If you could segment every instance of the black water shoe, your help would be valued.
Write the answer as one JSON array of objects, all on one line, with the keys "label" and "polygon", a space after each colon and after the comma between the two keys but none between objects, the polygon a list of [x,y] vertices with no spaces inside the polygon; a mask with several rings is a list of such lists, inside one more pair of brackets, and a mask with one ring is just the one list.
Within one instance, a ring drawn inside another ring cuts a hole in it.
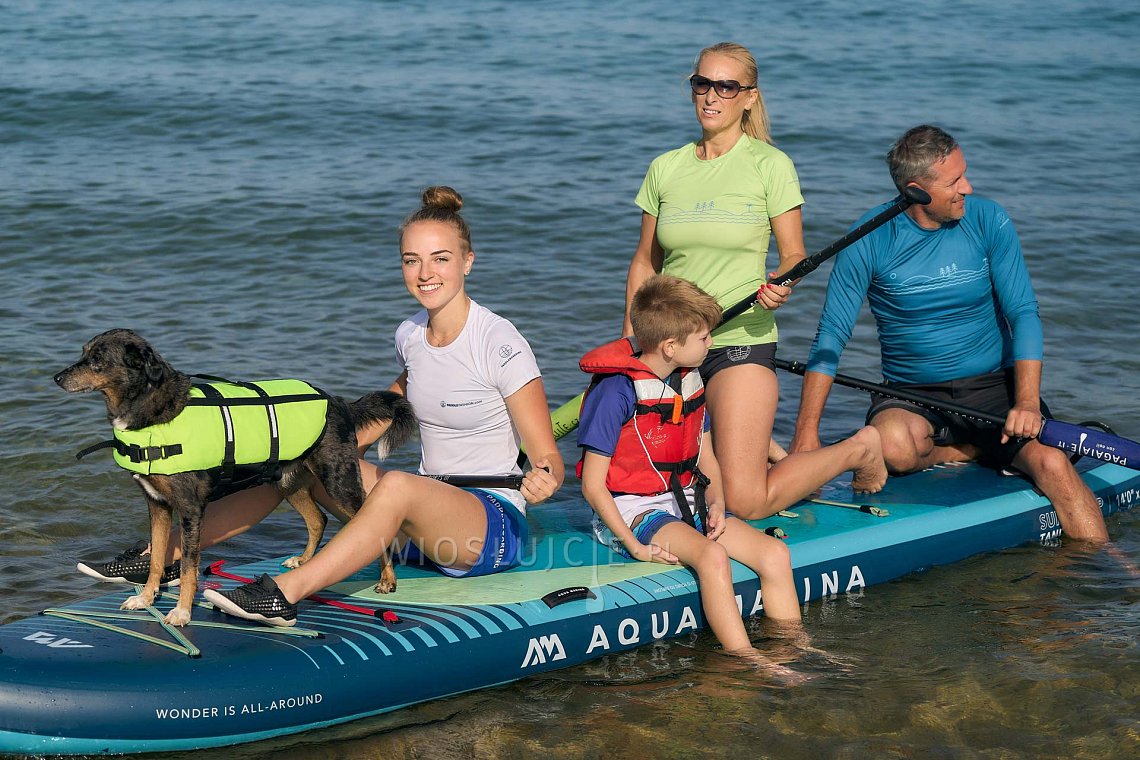
[{"label": "black water shoe", "polygon": [[257,580],[227,591],[209,589],[204,592],[203,596],[220,610],[229,615],[282,627],[295,626],[297,614],[297,605],[288,601],[270,576],[264,573]]},{"label": "black water shoe", "polygon": [[[111,561],[103,563],[77,563],[77,568],[81,573],[105,582],[133,583],[141,585],[146,583],[150,568],[150,555],[148,542],[141,540]],[[164,568],[159,585],[176,586],[180,584],[180,563],[175,561]]]}]

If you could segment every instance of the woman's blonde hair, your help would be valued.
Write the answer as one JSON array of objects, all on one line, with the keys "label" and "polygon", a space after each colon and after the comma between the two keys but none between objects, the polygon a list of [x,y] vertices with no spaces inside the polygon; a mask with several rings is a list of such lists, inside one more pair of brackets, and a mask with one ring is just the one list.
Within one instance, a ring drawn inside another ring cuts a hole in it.
[{"label": "woman's blonde hair", "polygon": [[471,234],[467,223],[459,213],[463,203],[462,196],[450,186],[434,186],[424,189],[421,198],[421,207],[406,218],[398,229],[401,242],[405,231],[411,224],[423,221],[436,221],[452,225],[466,245],[468,251],[471,250]]},{"label": "woman's blonde hair", "polygon": [[718,54],[731,58],[741,64],[744,68],[746,81],[740,83],[746,86],[755,85],[757,97],[753,107],[744,111],[741,121],[741,127],[745,134],[771,144],[770,127],[764,99],[758,83],[758,68],[755,58],[749,50],[741,45],[731,42],[720,42],[701,50],[694,62],[693,73],[696,73],[702,59],[709,54]]},{"label": "woman's blonde hair", "polygon": [[703,329],[713,329],[720,322],[721,308],[713,297],[691,282],[674,276],[658,274],[650,277],[638,289],[631,300],[630,317],[634,334],[642,351],[651,351],[670,338],[683,342],[690,335]]}]

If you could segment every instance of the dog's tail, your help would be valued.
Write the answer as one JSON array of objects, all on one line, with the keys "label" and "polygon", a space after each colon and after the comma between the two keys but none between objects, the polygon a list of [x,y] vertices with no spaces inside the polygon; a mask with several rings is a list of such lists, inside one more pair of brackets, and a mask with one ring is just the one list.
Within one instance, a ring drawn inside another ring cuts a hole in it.
[{"label": "dog's tail", "polygon": [[349,406],[353,424],[357,430],[376,422],[391,422],[388,428],[378,441],[378,455],[382,459],[412,438],[418,430],[418,426],[411,403],[403,395],[390,391],[374,391],[366,394],[356,401],[350,402]]}]

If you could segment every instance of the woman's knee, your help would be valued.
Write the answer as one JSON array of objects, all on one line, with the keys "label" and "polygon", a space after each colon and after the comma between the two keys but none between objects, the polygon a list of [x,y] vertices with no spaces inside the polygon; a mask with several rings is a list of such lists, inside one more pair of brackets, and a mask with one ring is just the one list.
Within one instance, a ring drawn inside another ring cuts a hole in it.
[{"label": "woman's knee", "polygon": [[753,473],[754,477],[742,476],[738,472],[736,477],[730,477],[726,474],[722,476],[725,502],[733,513],[746,519],[761,519],[771,514],[767,511],[768,503],[768,494],[766,473]]},{"label": "woman's knee", "polygon": [[409,496],[415,489],[419,476],[396,470],[392,470],[384,473],[367,495],[361,512],[380,510],[403,510],[409,502]]}]

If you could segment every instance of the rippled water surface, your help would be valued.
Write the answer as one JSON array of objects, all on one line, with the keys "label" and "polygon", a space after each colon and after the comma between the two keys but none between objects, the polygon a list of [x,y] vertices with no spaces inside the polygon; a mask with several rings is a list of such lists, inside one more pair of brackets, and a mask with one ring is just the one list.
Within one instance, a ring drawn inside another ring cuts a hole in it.
[{"label": "rippled water surface", "polygon": [[[919,121],[939,122],[963,142],[975,190],[1005,204],[1021,234],[1046,328],[1045,393],[1058,417],[1106,420],[1125,436],[1140,437],[1135,337],[1140,331],[1134,186],[1140,163],[1140,14],[1125,2],[966,2],[953,4],[777,3],[660,4],[633,0],[622,3],[157,3],[0,3],[0,450],[0,622],[95,592],[72,571],[75,558],[105,556],[146,532],[145,508],[135,488],[98,455],[76,463],[72,453],[106,434],[103,406],[97,397],[67,397],[50,380],[93,334],[117,325],[138,329],[181,369],[241,377],[300,376],[347,396],[387,385],[396,374],[392,330],[414,307],[398,276],[394,229],[427,184],[450,183],[465,195],[478,258],[469,288],[480,302],[515,321],[534,347],[555,405],[582,389],[577,356],[619,330],[625,267],[637,241],[639,213],[631,202],[651,158],[697,134],[683,83],[696,50],[728,36],[756,50],[777,143],[795,160],[804,187],[807,248],[822,249],[864,210],[894,194],[880,157],[896,134]],[[1134,757],[1140,754],[1140,633],[1137,516],[1128,513],[1111,520],[1112,551],[1031,547],[978,558],[806,608],[806,625],[832,658],[804,665],[818,677],[796,689],[780,689],[718,655],[709,636],[660,644],[551,675],[277,742],[194,754],[195,758],[586,755],[803,757]],[[782,357],[805,357],[823,294],[826,268],[803,283],[780,316]],[[293,551],[301,523],[285,511],[211,554],[240,561]],[[873,324],[865,317],[843,363],[851,374],[877,377]],[[838,390],[829,408],[828,435],[842,434],[860,421],[866,397]],[[785,377],[777,437],[788,442],[797,401],[796,383]],[[410,448],[394,457],[400,467],[415,463]],[[573,483],[557,500],[571,509]]]}]

